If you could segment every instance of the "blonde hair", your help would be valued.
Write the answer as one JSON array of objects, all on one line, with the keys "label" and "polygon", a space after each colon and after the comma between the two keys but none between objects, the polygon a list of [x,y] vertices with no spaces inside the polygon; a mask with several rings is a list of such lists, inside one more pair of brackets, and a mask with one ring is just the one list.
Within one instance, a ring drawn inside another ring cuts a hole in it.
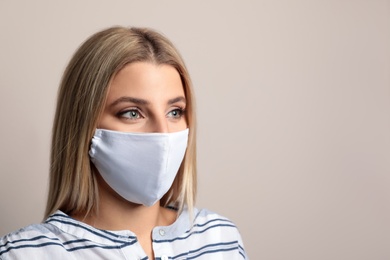
[{"label": "blonde hair", "polygon": [[166,64],[174,67],[180,75],[187,100],[186,111],[186,118],[189,129],[188,147],[184,159],[172,186],[160,201],[162,206],[172,205],[181,211],[185,205],[191,210],[194,206],[196,194],[196,138],[194,100],[189,74],[179,53],[169,40],[154,30],[143,28],[112,27],[94,34],[81,45],[70,61],[65,71],[60,85],[52,136],[50,177],[49,190],[45,218],[59,209],[68,214],[87,214],[98,206],[98,187],[95,173],[88,154],[90,143],[96,129],[99,117],[103,109],[111,80],[125,65],[135,62],[150,62],[158,64]]}]

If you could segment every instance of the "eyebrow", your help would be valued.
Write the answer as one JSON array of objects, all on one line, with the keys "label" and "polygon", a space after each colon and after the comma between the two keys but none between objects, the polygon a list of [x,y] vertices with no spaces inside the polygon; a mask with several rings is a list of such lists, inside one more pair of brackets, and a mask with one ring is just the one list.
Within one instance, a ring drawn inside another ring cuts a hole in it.
[{"label": "eyebrow", "polygon": [[168,103],[170,105],[178,102],[182,102],[186,103],[186,98],[182,96],[180,96],[169,100]]},{"label": "eyebrow", "polygon": [[149,104],[149,102],[143,99],[136,98],[132,97],[124,96],[119,98],[112,103],[111,104],[110,106],[113,107],[120,103],[126,102],[129,103],[129,102],[141,105],[145,105]]},{"label": "eyebrow", "polygon": [[[150,103],[146,100],[132,97],[127,96],[125,96],[119,98],[109,105],[112,107],[116,106],[117,104],[125,102],[128,103],[133,103],[141,105],[147,105]],[[181,96],[168,100],[168,102],[166,102],[170,105],[178,102],[182,102],[186,103],[186,98],[182,96]]]}]

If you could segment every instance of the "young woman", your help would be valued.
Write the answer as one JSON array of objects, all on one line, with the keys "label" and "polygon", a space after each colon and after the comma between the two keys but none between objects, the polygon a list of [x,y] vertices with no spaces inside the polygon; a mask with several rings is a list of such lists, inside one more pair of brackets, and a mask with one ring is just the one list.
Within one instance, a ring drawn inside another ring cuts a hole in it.
[{"label": "young woman", "polygon": [[247,259],[239,233],[233,222],[217,214],[194,208],[196,189],[196,139],[194,100],[189,74],[179,54],[170,41],[160,34],[150,29],[114,27],[97,33],[88,39],[75,53],[64,73],[60,87],[53,129],[51,156],[50,183],[45,223],[29,226],[0,239],[0,259],[202,259]]}]

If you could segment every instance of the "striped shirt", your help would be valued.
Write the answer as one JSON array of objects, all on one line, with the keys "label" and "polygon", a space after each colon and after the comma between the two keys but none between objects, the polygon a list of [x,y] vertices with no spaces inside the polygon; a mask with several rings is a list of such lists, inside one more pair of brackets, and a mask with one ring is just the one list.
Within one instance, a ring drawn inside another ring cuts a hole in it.
[{"label": "striped shirt", "polygon": [[[95,228],[72,218],[61,211],[57,211],[47,219],[44,223],[28,226],[10,234],[0,238],[0,260],[15,259],[37,259],[41,260],[46,259],[137,259],[147,260],[148,258],[133,232],[127,230],[121,231],[108,231]],[[194,221],[190,221],[188,211],[184,210],[175,222],[169,226],[155,227],[152,232],[152,240],[155,260],[180,259],[216,259],[248,259],[246,255],[240,235],[235,225],[227,219],[215,213],[205,210],[194,209]]]}]

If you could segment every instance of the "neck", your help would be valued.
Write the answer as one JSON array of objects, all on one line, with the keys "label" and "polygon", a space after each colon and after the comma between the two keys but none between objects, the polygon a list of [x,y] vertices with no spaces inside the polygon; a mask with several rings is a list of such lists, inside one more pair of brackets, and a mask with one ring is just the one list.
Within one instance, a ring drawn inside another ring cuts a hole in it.
[{"label": "neck", "polygon": [[152,206],[148,207],[125,201],[118,201],[112,204],[111,200],[103,196],[101,196],[98,208],[93,214],[91,214],[88,220],[91,225],[100,229],[111,230],[130,230],[138,235],[142,234],[146,232],[148,233],[156,226],[163,225],[163,218],[159,202]]},{"label": "neck", "polygon": [[138,236],[150,235],[153,228],[157,226],[166,226],[172,224],[176,218],[176,213],[175,211],[160,207],[160,201],[149,207],[139,204],[135,204],[124,199],[108,186],[98,173],[97,179],[99,190],[99,203],[97,208],[90,214],[84,218],[82,216],[72,216],[90,225],[100,229],[116,231],[114,230],[130,230]]},{"label": "neck", "polygon": [[99,229],[115,231],[122,230],[131,230],[137,237],[137,239],[150,259],[154,259],[151,234],[154,227],[159,226],[166,226],[170,225],[176,220],[177,214],[175,211],[160,207],[160,201],[149,207],[142,205],[132,203],[124,199],[108,186],[98,173],[97,175],[97,179],[99,191],[99,203],[97,208],[87,216],[83,215],[73,215],[72,217]]}]

